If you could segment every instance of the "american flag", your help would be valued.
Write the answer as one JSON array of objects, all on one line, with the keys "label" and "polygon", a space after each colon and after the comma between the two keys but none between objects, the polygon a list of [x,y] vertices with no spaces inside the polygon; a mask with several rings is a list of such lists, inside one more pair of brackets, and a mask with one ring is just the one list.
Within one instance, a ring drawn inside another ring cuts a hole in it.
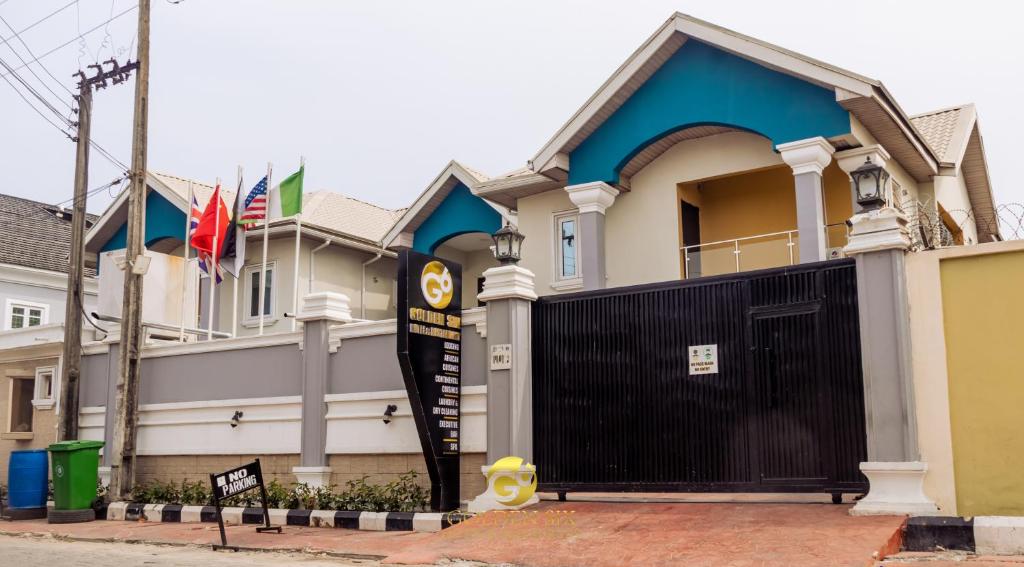
[{"label": "american flag", "polygon": [[[202,216],[202,211],[199,207],[197,200],[193,193],[192,199],[190,217],[188,238],[190,242]],[[201,251],[197,251],[198,267],[208,276],[210,272],[209,267],[210,259],[208,254]],[[217,283],[221,282],[223,277],[221,267],[217,264]]]},{"label": "american flag", "polygon": [[239,222],[247,230],[255,226],[257,221],[265,219],[267,215],[267,189],[268,180],[265,175],[251,190],[244,200],[244,209]]}]

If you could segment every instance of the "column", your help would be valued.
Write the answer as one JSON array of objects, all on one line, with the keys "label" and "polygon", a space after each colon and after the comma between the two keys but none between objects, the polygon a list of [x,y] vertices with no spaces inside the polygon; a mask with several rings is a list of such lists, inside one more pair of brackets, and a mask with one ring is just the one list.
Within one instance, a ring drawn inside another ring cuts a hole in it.
[{"label": "column", "polygon": [[326,450],[326,398],[328,381],[329,337],[331,324],[352,322],[349,298],[343,294],[332,292],[319,292],[306,295],[296,319],[303,323],[301,435],[300,465],[292,470],[297,482],[316,487],[329,485],[331,469],[328,465]]},{"label": "column", "polygon": [[867,462],[861,463],[860,468],[869,481],[869,492],[850,512],[856,515],[883,514],[935,514],[938,507],[924,494],[923,483],[927,465],[919,459],[911,361],[908,298],[903,257],[910,246],[906,217],[896,209],[885,207],[858,213],[851,218],[852,230],[844,253],[856,259],[858,295],[867,434]]},{"label": "column", "polygon": [[571,200],[578,209],[580,218],[577,250],[579,267],[584,290],[603,289],[606,285],[605,252],[605,210],[612,205],[619,191],[602,181],[565,187]]},{"label": "column", "polygon": [[827,241],[825,227],[822,175],[823,170],[830,163],[834,148],[822,136],[808,139],[781,144],[776,147],[782,158],[793,170],[796,194],[797,226],[799,233],[799,263],[815,262],[827,259]]},{"label": "column", "polygon": [[[530,270],[513,264],[490,268],[484,272],[484,289],[477,298],[486,303],[487,313],[488,375],[487,386],[487,460],[490,465],[505,457],[520,457],[524,465],[517,471],[500,470],[491,475],[491,466],[483,466],[481,472],[489,479],[487,491],[470,503],[470,511],[481,512],[489,510],[521,508],[538,502],[535,495],[523,504],[511,507],[500,504],[500,498],[494,491],[494,480],[500,476],[512,475],[517,478],[529,479],[532,473],[528,466],[533,456],[531,335],[531,303],[537,299],[534,284],[534,275]],[[511,353],[511,359],[498,361],[490,353],[503,352],[507,347]]]}]

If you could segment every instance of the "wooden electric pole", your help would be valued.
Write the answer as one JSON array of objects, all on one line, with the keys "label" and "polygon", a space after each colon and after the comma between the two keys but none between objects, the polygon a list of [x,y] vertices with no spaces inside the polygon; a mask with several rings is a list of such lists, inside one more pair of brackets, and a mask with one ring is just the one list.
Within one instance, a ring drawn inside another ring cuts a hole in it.
[{"label": "wooden electric pole", "polygon": [[86,228],[86,212],[88,195],[90,134],[93,105],[92,100],[92,88],[106,88],[108,78],[115,85],[125,82],[136,65],[130,61],[122,67],[113,59],[104,62],[112,66],[107,72],[98,64],[89,67],[96,69],[96,76],[88,77],[81,71],[75,74],[80,78],[77,98],[78,112],[76,162],[72,211],[71,242],[61,368],[60,396],[61,414],[58,431],[58,440],[72,440],[78,437],[79,385],[81,354],[81,330],[84,307],[83,299],[84,279],[84,244]]},{"label": "wooden electric pole", "polygon": [[68,277],[62,357],[60,391],[61,416],[58,433],[58,440],[72,440],[78,437],[79,385],[81,354],[81,330],[83,307],[84,247],[89,158],[90,128],[92,105],[92,86],[84,79],[79,85],[76,161],[72,214],[70,262]]},{"label": "wooden electric pole", "polygon": [[148,97],[150,54],[150,0],[139,0],[137,71],[134,108],[133,141],[128,204],[127,241],[119,357],[119,370],[116,388],[116,410],[111,450],[111,479],[110,492],[112,499],[123,499],[128,496],[134,483],[137,414],[142,333],[141,319],[145,262],[138,262],[144,253],[144,216],[146,196]]}]

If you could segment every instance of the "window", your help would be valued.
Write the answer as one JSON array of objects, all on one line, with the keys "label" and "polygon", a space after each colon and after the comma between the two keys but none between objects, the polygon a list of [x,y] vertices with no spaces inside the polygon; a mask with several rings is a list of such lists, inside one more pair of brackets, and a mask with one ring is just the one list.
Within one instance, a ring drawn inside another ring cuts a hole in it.
[{"label": "window", "polygon": [[[260,314],[259,304],[260,294],[260,265],[254,265],[245,267],[244,277],[245,285],[245,319],[251,322],[258,321]],[[264,286],[264,295],[263,314],[265,323],[273,317],[275,303],[274,288],[276,262],[267,262]]]},{"label": "window", "polygon": [[55,367],[40,367],[36,369],[35,378],[34,394],[32,402],[33,406],[40,409],[47,409],[52,408],[54,403],[55,371]]},{"label": "window", "polygon": [[34,393],[35,379],[31,376],[9,376],[10,387],[9,410],[9,416],[7,432],[11,434],[31,434],[32,430],[33,412],[32,400]]},{"label": "window", "polygon": [[578,214],[574,213],[555,215],[555,230],[557,251],[556,256],[556,264],[558,279],[562,280],[579,278],[578,253],[578,229],[579,219]]},{"label": "window", "polygon": [[8,300],[6,312],[6,330],[18,329],[47,324],[49,305],[20,300]]}]

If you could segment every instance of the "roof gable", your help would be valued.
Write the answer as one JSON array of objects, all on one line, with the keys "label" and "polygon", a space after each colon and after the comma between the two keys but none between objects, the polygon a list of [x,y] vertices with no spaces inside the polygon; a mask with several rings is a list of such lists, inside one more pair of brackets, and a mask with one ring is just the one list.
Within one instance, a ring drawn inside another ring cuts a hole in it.
[{"label": "roof gable", "polygon": [[569,184],[597,181],[617,184],[622,167],[651,143],[684,129],[702,126],[726,127],[749,131],[765,136],[776,144],[819,136],[830,138],[850,132],[849,114],[836,101],[833,92],[817,85],[761,66],[699,41],[688,40],[611,115],[570,154]]}]

